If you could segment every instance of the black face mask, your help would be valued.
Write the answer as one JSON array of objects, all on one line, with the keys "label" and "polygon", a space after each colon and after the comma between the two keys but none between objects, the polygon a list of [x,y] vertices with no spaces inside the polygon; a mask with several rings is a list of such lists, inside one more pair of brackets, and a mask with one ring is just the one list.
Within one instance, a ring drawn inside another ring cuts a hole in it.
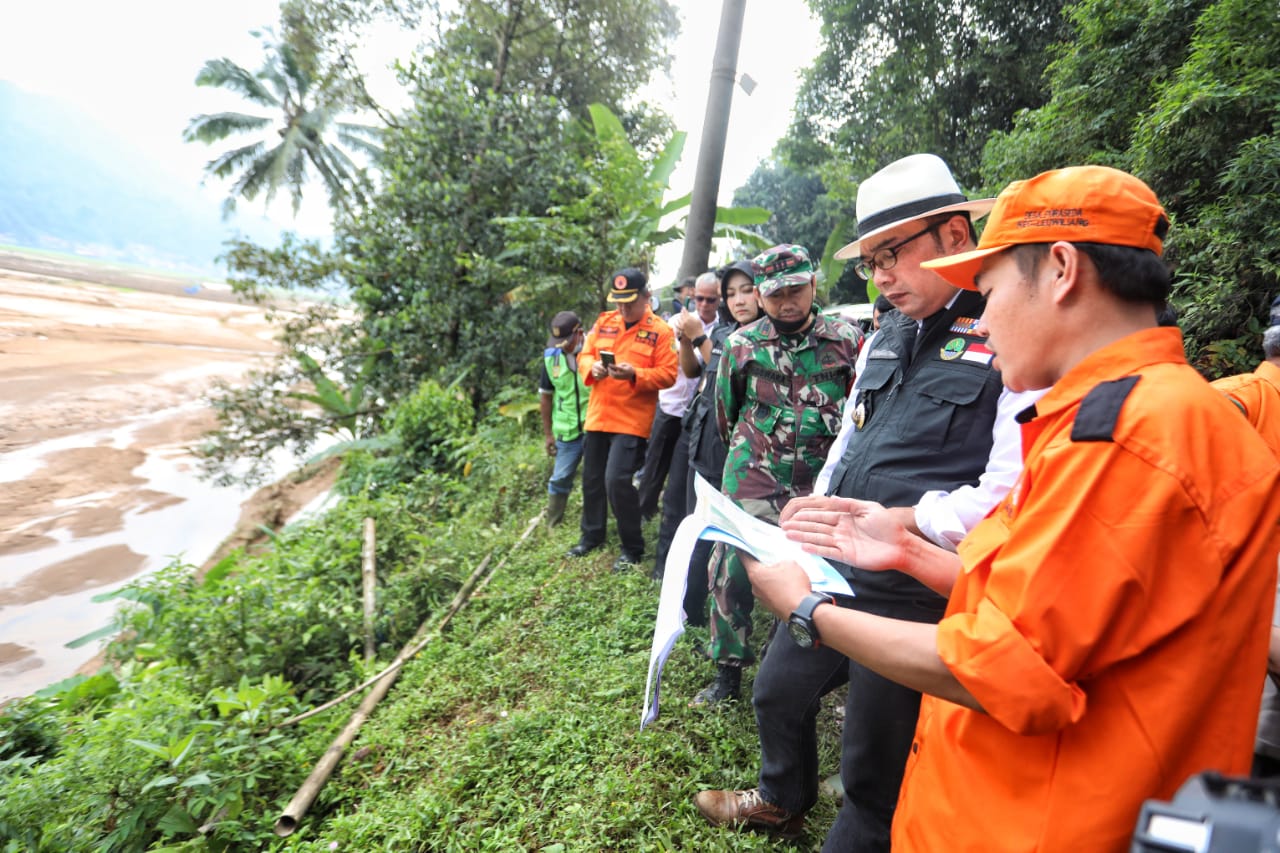
[{"label": "black face mask", "polygon": [[770,315],[770,320],[777,331],[782,334],[794,334],[798,332],[808,324],[811,318],[811,313],[793,321],[783,321]]}]

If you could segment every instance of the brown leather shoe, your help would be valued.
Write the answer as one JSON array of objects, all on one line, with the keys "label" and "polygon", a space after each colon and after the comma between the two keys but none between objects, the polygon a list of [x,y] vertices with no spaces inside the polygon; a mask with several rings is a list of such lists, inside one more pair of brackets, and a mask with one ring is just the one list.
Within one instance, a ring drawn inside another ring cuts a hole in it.
[{"label": "brown leather shoe", "polygon": [[750,789],[741,791],[713,790],[699,792],[695,797],[695,805],[704,817],[713,825],[737,828],[749,827],[768,830],[785,839],[794,839],[802,833],[805,815],[790,812],[763,800],[758,789]]}]

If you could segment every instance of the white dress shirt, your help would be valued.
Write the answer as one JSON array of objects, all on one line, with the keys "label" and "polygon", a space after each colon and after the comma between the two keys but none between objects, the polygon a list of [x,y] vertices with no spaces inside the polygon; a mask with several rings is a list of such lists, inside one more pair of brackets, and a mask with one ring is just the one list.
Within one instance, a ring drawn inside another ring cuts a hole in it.
[{"label": "white dress shirt", "polygon": [[[699,377],[687,377],[682,370],[678,369],[675,384],[658,392],[658,407],[667,415],[678,418],[683,416],[696,392],[700,380]],[[712,329],[718,323],[718,315],[709,322],[702,322],[704,335],[709,335]],[[701,364],[701,353],[695,347],[695,354]]]}]

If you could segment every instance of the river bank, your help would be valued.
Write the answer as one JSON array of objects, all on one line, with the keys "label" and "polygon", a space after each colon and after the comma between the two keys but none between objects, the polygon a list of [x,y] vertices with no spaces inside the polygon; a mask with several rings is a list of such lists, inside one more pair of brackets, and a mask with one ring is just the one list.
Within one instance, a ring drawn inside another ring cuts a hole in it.
[{"label": "river bank", "polygon": [[[200,480],[188,448],[215,424],[201,398],[216,378],[236,382],[275,353],[272,329],[260,308],[229,302],[225,288],[154,276],[131,280],[98,265],[45,261],[36,272],[16,261],[0,271],[0,702],[69,676],[96,653],[96,645],[67,650],[64,643],[106,624],[113,606],[90,599],[179,557],[200,564],[240,523],[267,503],[278,516],[308,501],[319,485],[278,484],[245,507],[251,490],[217,487]],[[19,256],[3,252],[0,267]]]}]

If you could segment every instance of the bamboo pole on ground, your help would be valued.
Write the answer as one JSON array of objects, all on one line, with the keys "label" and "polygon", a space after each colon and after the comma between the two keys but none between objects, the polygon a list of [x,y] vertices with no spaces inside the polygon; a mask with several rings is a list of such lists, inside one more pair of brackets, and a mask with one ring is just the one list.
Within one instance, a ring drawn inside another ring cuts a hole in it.
[{"label": "bamboo pole on ground", "polygon": [[[279,727],[295,724],[335,706],[371,685],[375,685],[359,706],[346,726],[330,746],[276,821],[274,831],[280,838],[292,834],[364,722],[388,691],[403,665],[440,634],[452,618],[469,600],[493,556],[491,551],[461,586],[436,628],[428,632],[428,623],[424,623],[391,663],[381,672],[333,700],[282,722]],[[541,512],[532,519],[515,546],[521,544],[536,527],[542,516]],[[505,564],[505,557],[493,571]]]},{"label": "bamboo pole on ground", "polygon": [[364,519],[364,541],[362,567],[365,646],[365,664],[371,664],[375,657],[374,618],[376,587],[376,544],[375,521],[371,516]]}]

